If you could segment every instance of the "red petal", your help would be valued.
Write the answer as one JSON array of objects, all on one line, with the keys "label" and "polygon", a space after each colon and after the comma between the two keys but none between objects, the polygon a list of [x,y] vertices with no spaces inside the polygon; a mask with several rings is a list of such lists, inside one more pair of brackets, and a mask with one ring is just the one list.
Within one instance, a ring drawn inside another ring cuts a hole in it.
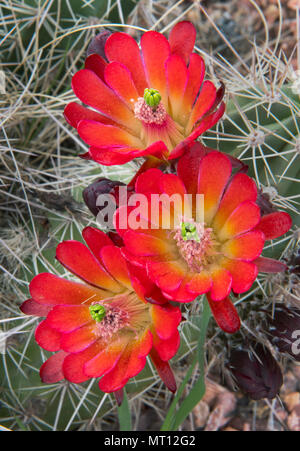
[{"label": "red petal", "polygon": [[158,373],[162,380],[170,391],[174,393],[175,393],[177,388],[175,378],[173,373],[168,362],[163,361],[159,356],[154,347],[150,352],[150,356],[153,363],[156,368]]},{"label": "red petal", "polygon": [[[152,335],[149,329],[147,329],[137,342],[134,343],[134,347],[133,350],[135,354],[137,354],[138,358],[142,359],[148,355],[152,347],[153,342],[152,337]],[[130,373],[132,378],[135,374]]]},{"label": "red petal", "polygon": [[48,273],[41,273],[35,277],[31,282],[29,288],[32,298],[37,302],[41,304],[51,305],[66,304],[80,304],[88,301],[92,302],[104,298],[100,295],[104,293],[94,288],[81,284],[63,279],[52,274]]},{"label": "red petal", "polygon": [[[121,206],[117,209],[114,215],[114,222],[115,228],[118,234],[124,239],[125,232],[126,234],[129,229],[129,225],[130,226],[128,218],[131,211],[132,211],[133,207],[129,207],[127,203],[127,198],[121,200]],[[145,223],[148,224],[147,220]],[[136,232],[134,233],[138,233],[140,232]]]},{"label": "red petal", "polygon": [[121,252],[121,249],[115,246],[107,246],[102,248],[101,255],[102,261],[107,271],[119,282],[127,288],[132,289],[132,286],[130,280],[130,276],[127,264]]},{"label": "red petal", "polygon": [[264,239],[264,234],[259,231],[255,230],[247,233],[234,238],[226,242],[222,247],[221,252],[229,258],[234,259],[241,259],[247,261],[251,261],[258,257],[261,253],[263,249],[265,240]]},{"label": "red petal", "polygon": [[168,262],[148,262],[147,267],[147,272],[150,279],[156,283],[159,287],[161,289],[166,292],[172,292],[178,289],[180,285],[184,278],[186,272],[186,268],[177,261],[172,261]]},{"label": "red petal", "polygon": [[148,156],[153,155],[159,158],[167,151],[166,145],[162,141],[158,141],[144,149],[139,148],[137,149],[131,146],[114,147],[108,146],[103,146],[99,147],[95,146],[90,147],[88,154],[81,155],[81,157],[87,159],[91,159],[101,164],[108,166],[122,164],[124,164],[136,158],[144,156]]},{"label": "red petal", "polygon": [[[149,345],[152,346],[152,341],[149,343],[149,336],[151,340],[151,335],[149,331],[145,331],[147,332],[138,340],[133,343],[129,344],[123,353],[117,364],[114,368],[101,378],[99,385],[100,389],[105,392],[112,392],[120,389],[126,384],[129,378],[137,375],[144,367],[146,363],[146,358],[143,356],[149,352]],[[145,346],[144,352],[139,348],[143,348]]]},{"label": "red petal", "polygon": [[262,257],[258,257],[257,259],[252,262],[257,266],[258,270],[258,272],[271,273],[276,273],[283,272],[287,270],[287,265],[282,262],[270,258]]},{"label": "red petal", "polygon": [[44,363],[40,369],[40,375],[42,382],[51,384],[58,382],[64,378],[64,373],[63,375],[62,367],[64,360],[68,354],[63,351],[59,351],[59,352],[53,355],[47,360]]},{"label": "red petal", "polygon": [[165,253],[162,257],[162,255],[150,256],[152,257],[146,256],[137,256],[128,251],[125,247],[122,249],[122,253],[124,257],[127,261],[140,268],[145,268],[148,262],[156,262],[167,261],[168,257]]},{"label": "red petal", "polygon": [[130,36],[125,33],[118,32],[111,35],[107,40],[105,46],[105,51],[107,58],[111,61],[116,61],[122,64],[128,68],[131,74],[136,87],[138,91],[140,96],[144,96],[144,90],[147,86],[147,84],[143,65],[140,54],[139,48],[135,40]]},{"label": "red petal", "polygon": [[88,69],[94,72],[100,79],[104,81],[104,72],[105,68],[107,65],[107,63],[100,55],[96,54],[91,54],[86,58],[85,63],[85,69]]},{"label": "red petal", "polygon": [[171,51],[171,53],[176,54],[183,58],[186,64],[188,63],[190,55],[192,52],[195,44],[196,38],[196,30],[194,26],[191,22],[183,21],[176,24],[171,31],[169,36],[169,40]]},{"label": "red petal", "polygon": [[221,229],[227,219],[231,214],[242,202],[249,201],[255,202],[257,197],[257,190],[255,182],[250,177],[245,174],[237,173],[233,178],[225,192],[220,204],[218,211],[214,219],[214,225],[217,229]]},{"label": "red petal", "polygon": [[184,199],[184,195],[188,193],[187,192],[183,183],[180,179],[179,177],[174,174],[164,174],[160,176],[159,184],[161,192],[165,193],[170,197],[174,194],[178,194],[180,195],[182,199]]},{"label": "red petal", "polygon": [[222,153],[216,151],[208,153],[201,161],[199,170],[198,189],[198,193],[203,194],[204,196],[204,218],[206,223],[209,225],[217,210],[226,185],[231,174],[232,167],[229,159]]},{"label": "red petal", "polygon": [[[149,158],[141,165],[139,169],[131,180],[128,185],[131,189],[132,188],[136,186],[136,183],[139,177],[143,175],[143,174],[151,169],[155,169],[159,166],[161,165],[161,161],[157,159]],[[142,183],[140,187],[142,188]],[[135,191],[137,192],[136,188]]]},{"label": "red petal", "polygon": [[75,354],[71,354],[66,357],[63,364],[63,369],[64,377],[71,382],[78,383],[84,382],[89,379],[83,371],[84,364],[91,359],[96,355],[103,349],[103,345],[99,344],[99,342],[95,343],[83,351]]},{"label": "red petal", "polygon": [[159,184],[160,180],[163,175],[162,171],[156,168],[151,168],[146,171],[140,175],[139,176],[136,181],[135,186],[135,191],[138,193],[159,193]]},{"label": "red petal", "polygon": [[153,288],[152,292],[149,292],[145,294],[145,300],[150,303],[160,305],[166,304],[168,301],[169,300],[165,298],[161,291],[157,286],[153,284]]},{"label": "red petal", "polygon": [[179,333],[176,329],[174,333],[168,340],[163,340],[159,338],[157,334],[153,331],[153,345],[161,360],[166,361],[167,361],[174,357],[178,350],[180,345],[180,337]]},{"label": "red petal", "polygon": [[185,303],[193,301],[196,297],[195,293],[191,292],[188,288],[191,281],[193,277],[193,274],[186,273],[178,289],[174,291],[170,292],[168,292],[164,290],[164,294],[168,299],[173,301]]},{"label": "red petal", "polygon": [[73,273],[85,281],[98,287],[104,287],[104,288],[118,293],[121,289],[120,285],[106,272],[86,246],[84,244],[74,240],[69,240],[61,243],[57,246],[56,253],[56,257],[60,263]]},{"label": "red petal", "polygon": [[211,288],[212,284],[212,280],[209,274],[203,271],[204,272],[198,273],[200,274],[193,275],[191,280],[188,284],[187,287],[188,291],[189,291],[196,296],[208,292]]},{"label": "red petal", "polygon": [[257,276],[258,273],[257,266],[252,262],[241,261],[225,259],[222,264],[230,273],[232,277],[232,288],[235,293],[243,293],[249,290]]},{"label": "red petal", "polygon": [[192,110],[190,118],[188,127],[192,128],[197,121],[206,113],[207,113],[214,104],[216,97],[216,88],[214,84],[206,79],[203,84],[200,93],[196,102]]},{"label": "red petal", "polygon": [[[164,229],[159,227],[159,222],[162,222],[163,202],[160,205],[157,197],[157,207],[153,208],[153,212],[151,211],[152,205],[150,195],[145,193],[149,200],[147,203],[142,195],[142,202],[139,194],[135,197],[134,195],[130,195],[128,202],[128,206],[122,201],[122,205],[116,212],[114,218],[114,223],[119,234],[123,237],[128,230],[130,230],[135,234],[146,234],[160,239],[163,241],[168,241],[166,228]],[[168,217],[169,222],[168,223],[168,227],[170,224],[170,217]]]},{"label": "red petal", "polygon": [[52,310],[52,306],[44,305],[40,304],[36,302],[32,299],[27,299],[29,300],[24,301],[20,307],[20,309],[24,314],[41,317],[46,317],[51,310]]},{"label": "red petal", "polygon": [[[138,294],[142,299],[146,300],[145,297],[153,297],[155,302],[157,298],[157,303],[163,303],[167,302],[162,296],[160,291],[152,281],[148,277],[145,269],[132,264],[128,260],[127,264],[129,268],[132,286],[136,290]],[[122,252],[123,254],[123,249]]]},{"label": "red petal", "polygon": [[191,141],[196,139],[207,130],[215,125],[222,117],[225,111],[225,104],[226,103],[222,102],[219,107],[216,111],[207,115],[200,121],[200,125],[190,134],[187,140]]},{"label": "red petal", "polygon": [[75,330],[71,332],[62,334],[61,339],[60,346],[61,344],[61,349],[65,350],[66,352],[75,353],[82,351],[88,347],[96,341],[97,337],[95,333],[95,329],[96,327],[94,323],[90,325],[86,325]]},{"label": "red petal", "polygon": [[127,105],[130,109],[134,110],[134,104],[137,100],[139,96],[138,92],[133,81],[130,71],[123,65],[118,62],[112,62],[106,67],[105,72],[105,81],[113,90]]},{"label": "red petal", "polygon": [[60,346],[60,342],[61,334],[57,331],[48,326],[46,319],[40,323],[36,329],[35,334],[35,339],[39,345],[40,346],[44,349],[48,351],[54,352],[60,350],[61,348]]},{"label": "red petal", "polygon": [[81,120],[89,120],[96,121],[100,122],[104,124],[117,125],[114,121],[98,113],[79,104],[75,102],[71,102],[65,107],[64,112],[64,116],[67,121],[72,127],[77,128],[78,124]]},{"label": "red petal", "polygon": [[240,321],[239,316],[236,309],[232,303],[229,297],[217,302],[213,300],[208,296],[207,296],[212,313],[217,323],[222,330],[227,333],[234,333],[238,331],[240,327]]},{"label": "red petal", "polygon": [[220,103],[223,98],[225,94],[225,86],[223,82],[221,82],[221,85],[216,92],[215,98],[214,102],[210,108],[205,114],[204,117],[208,117],[210,114],[214,112]]},{"label": "red petal", "polygon": [[94,255],[99,261],[100,258],[100,252],[103,246],[110,246],[114,244],[107,234],[96,228],[92,227],[87,227],[83,229],[82,234],[83,237],[88,246]]},{"label": "red petal", "polygon": [[174,333],[181,321],[182,316],[179,308],[168,304],[162,306],[156,305],[152,305],[151,310],[151,315],[154,328],[157,334],[162,340],[166,340],[170,338]]},{"label": "red petal", "polygon": [[118,165],[124,164],[134,159],[134,156],[130,153],[126,154],[122,154],[122,153],[118,147],[113,149],[110,147],[101,148],[92,146],[89,150],[89,157],[96,162],[105,166]]},{"label": "red petal", "polygon": [[288,213],[280,211],[280,212],[271,213],[267,215],[262,217],[260,222],[256,228],[256,230],[259,230],[263,232],[266,240],[269,240],[277,238],[286,233],[290,229],[292,225],[292,221],[290,216]]},{"label": "red petal", "polygon": [[113,369],[117,364],[128,342],[127,336],[122,339],[115,341],[110,344],[93,358],[85,363],[84,368],[84,372],[87,376],[92,377],[98,377],[102,376]]},{"label": "red petal", "polygon": [[162,255],[166,254],[172,249],[168,242],[165,242],[149,234],[128,230],[123,237],[125,245],[129,251],[138,256],[149,256],[161,254]]},{"label": "red petal", "polygon": [[148,31],[142,35],[140,43],[142,50],[144,64],[149,86],[151,88],[159,90],[165,105],[167,105],[167,88],[165,68],[165,63],[170,54],[170,47],[166,38],[161,34],[155,31]]},{"label": "red petal", "polygon": [[213,271],[212,271],[211,275],[212,279],[212,287],[210,292],[210,296],[213,301],[219,301],[227,297],[230,292],[232,280],[231,274],[227,271],[223,269],[217,269]]},{"label": "red petal", "polygon": [[166,64],[167,83],[168,89],[169,100],[171,105],[172,116],[175,120],[179,120],[180,122],[184,122],[182,115],[184,112],[182,110],[182,100],[186,85],[187,81],[187,69],[185,64],[183,60],[179,55],[173,54],[167,59]]},{"label": "red petal", "polygon": [[260,209],[257,204],[252,201],[245,201],[238,206],[231,214],[218,234],[220,240],[224,241],[246,232],[252,229],[259,223],[260,219]]},{"label": "red petal", "polygon": [[72,88],[76,96],[84,103],[100,111],[115,121],[135,130],[139,130],[140,125],[134,117],[134,115],[112,90],[93,72],[87,69],[83,69],[77,72],[76,72],[72,79]]},{"label": "red petal", "polygon": [[70,306],[63,305],[59,305],[52,308],[51,312],[47,315],[47,322],[50,327],[60,332],[69,332],[78,328],[92,321],[88,306],[82,305],[68,305]]},{"label": "red petal", "polygon": [[110,125],[105,125],[99,122],[88,120],[83,120],[79,122],[77,130],[80,136],[85,142],[91,146],[101,147],[102,146],[120,147],[132,146],[136,148],[140,146],[142,147],[142,142],[138,139],[121,128]]},{"label": "red petal", "polygon": [[192,202],[185,196],[187,193],[184,185],[178,176],[174,174],[164,174],[160,180],[160,191],[168,196],[165,200],[162,195],[160,196],[161,202],[161,223],[162,229],[174,228],[180,225],[183,217],[187,218],[192,217]]},{"label": "red petal", "polygon": [[178,161],[177,172],[178,175],[185,185],[186,189],[188,193],[196,194],[198,187],[198,179],[200,163],[202,159],[207,153],[208,148],[207,148],[199,142],[195,142]]},{"label": "red petal", "polygon": [[154,156],[154,157],[162,159],[164,156],[164,155],[168,154],[168,149],[166,145],[163,141],[157,141],[155,142],[146,148],[141,156]]},{"label": "red petal", "polygon": [[190,113],[191,110],[197,95],[203,82],[204,77],[205,73],[205,64],[203,58],[199,55],[193,52],[190,56],[190,61],[188,69],[188,78],[183,98],[183,109]]}]

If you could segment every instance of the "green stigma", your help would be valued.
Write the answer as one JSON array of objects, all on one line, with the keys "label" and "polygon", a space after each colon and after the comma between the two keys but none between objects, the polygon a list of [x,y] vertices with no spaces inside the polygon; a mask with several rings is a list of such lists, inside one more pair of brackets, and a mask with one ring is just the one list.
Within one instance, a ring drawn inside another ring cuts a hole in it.
[{"label": "green stigma", "polygon": [[97,322],[99,322],[105,317],[106,311],[104,307],[102,305],[98,304],[94,304],[88,307],[92,318]]},{"label": "green stigma", "polygon": [[197,230],[196,225],[188,222],[182,222],[181,227],[181,233],[183,240],[187,241],[188,240],[193,240],[197,242],[200,242],[200,239]]},{"label": "green stigma", "polygon": [[153,108],[156,108],[159,104],[161,100],[161,96],[158,90],[146,88],[144,91],[144,99],[147,105],[148,105]]}]

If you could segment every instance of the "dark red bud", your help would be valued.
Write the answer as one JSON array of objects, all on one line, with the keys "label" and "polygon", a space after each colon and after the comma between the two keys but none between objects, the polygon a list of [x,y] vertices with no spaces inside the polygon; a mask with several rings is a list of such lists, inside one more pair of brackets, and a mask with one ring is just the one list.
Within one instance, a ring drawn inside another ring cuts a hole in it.
[{"label": "dark red bud", "polygon": [[111,194],[116,196],[116,189],[120,186],[125,186],[125,184],[121,182],[115,181],[110,180],[105,178],[100,178],[94,182],[87,187],[83,191],[83,198],[85,203],[95,217],[103,207],[97,207],[97,200],[98,196],[105,194]]},{"label": "dark red bud", "polygon": [[277,211],[275,207],[273,205],[270,200],[270,195],[269,197],[268,193],[263,193],[263,191],[261,190],[259,190],[257,196],[256,204],[259,206],[261,211],[261,215],[263,216],[267,214],[273,213],[273,212]]},{"label": "dark red bud", "polygon": [[258,343],[252,347],[253,351],[249,349],[238,350],[232,351],[230,356],[229,367],[239,389],[249,396],[252,400],[259,400],[264,398],[273,399],[278,393],[283,382],[283,378],[281,370],[279,366],[269,350],[260,344]]},{"label": "dark red bud", "polygon": [[106,60],[107,60],[105,53],[105,45],[106,41],[108,38],[112,33],[108,30],[103,30],[93,38],[88,47],[87,52],[87,56],[91,55],[92,54],[97,54],[99,55]]}]

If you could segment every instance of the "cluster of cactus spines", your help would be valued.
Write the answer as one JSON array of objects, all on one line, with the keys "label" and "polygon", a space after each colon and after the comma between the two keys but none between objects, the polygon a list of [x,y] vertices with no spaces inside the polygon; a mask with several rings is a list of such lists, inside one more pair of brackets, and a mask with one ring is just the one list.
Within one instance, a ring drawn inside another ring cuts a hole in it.
[{"label": "cluster of cactus spines", "polygon": [[[74,20],[76,10],[60,29],[47,20],[47,15],[36,15],[36,9],[24,8],[23,2],[17,1],[14,10],[15,20],[8,13],[12,4],[8,2],[2,18],[3,48],[0,60],[12,62],[7,73],[6,93],[1,100],[0,121],[5,130],[0,142],[2,171],[0,188],[1,204],[5,225],[0,237],[1,251],[0,264],[3,269],[1,288],[0,329],[0,424],[16,430],[69,430],[108,429],[116,426],[116,406],[112,395],[100,394],[95,380],[77,386],[66,381],[47,386],[40,382],[39,369],[49,354],[35,345],[33,333],[36,318],[21,315],[18,308],[27,295],[29,281],[33,275],[43,271],[67,275],[54,258],[56,244],[64,239],[80,239],[80,232],[85,224],[97,225],[87,208],[82,203],[82,190],[100,176],[129,182],[136,170],[138,163],[132,162],[120,167],[103,167],[78,159],[77,154],[88,149],[62,119],[62,111],[65,104],[74,99],[70,89],[71,76],[84,60],[86,48],[99,23],[99,19],[81,16],[77,24]],[[249,166],[250,175],[254,176],[261,190],[275,209],[286,209],[295,218],[298,204],[297,191],[297,161],[300,145],[299,95],[292,90],[293,72],[282,52],[252,44],[252,55],[246,60],[232,52],[234,62],[201,51],[211,69],[213,81],[221,80],[226,84],[227,108],[224,120],[212,131],[206,133],[203,143],[240,158]],[[279,275],[260,275],[252,289],[236,299],[243,322],[241,332],[229,338],[211,323],[207,343],[208,370],[222,368],[226,375],[227,349],[238,347],[243,340],[256,338],[261,343],[272,347],[263,329],[264,316],[262,309],[272,313],[275,304],[299,305],[299,274],[287,272]],[[151,2],[152,10],[147,10],[149,2],[141,0],[129,16],[127,29],[138,34],[140,25],[166,32],[175,21],[192,18],[191,14],[200,15],[200,6],[197,1],[187,6],[181,0],[170,6],[170,0]],[[170,398],[152,367],[149,363],[145,370],[127,385],[136,427],[141,403],[151,406],[162,419]],[[183,378],[182,367],[188,365],[196,350],[202,308],[199,302],[181,307],[185,321],[180,325],[181,348],[173,363],[178,381]],[[290,265],[298,250],[299,233],[295,225],[290,234],[269,244],[272,256]],[[19,21],[22,15],[25,19],[16,45],[16,35],[8,33],[14,20]],[[45,17],[46,23],[38,23],[31,35],[27,33],[32,17]],[[100,21],[109,27],[107,10]],[[42,38],[41,50],[34,47],[37,38]],[[120,2],[112,1],[109,9],[118,8]],[[49,8],[53,8],[54,0],[49,2]],[[198,376],[197,370],[189,384]],[[20,69],[14,70],[16,60]]]}]

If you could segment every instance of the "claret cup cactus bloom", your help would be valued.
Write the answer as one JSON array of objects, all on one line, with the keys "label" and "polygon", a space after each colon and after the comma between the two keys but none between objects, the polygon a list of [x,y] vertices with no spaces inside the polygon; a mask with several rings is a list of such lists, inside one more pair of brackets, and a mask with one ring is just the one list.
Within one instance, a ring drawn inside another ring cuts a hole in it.
[{"label": "claret cup cactus bloom", "polygon": [[[156,168],[149,169],[138,177],[135,184],[135,193],[146,195],[149,204],[148,209],[140,211],[138,225],[132,225],[132,214],[136,215],[134,207],[121,206],[116,213],[116,225],[125,245],[123,253],[130,262],[146,269],[149,277],[162,291],[167,298],[179,302],[191,302],[199,295],[206,293],[213,313],[219,326],[227,332],[235,332],[241,325],[235,308],[229,298],[231,290],[235,293],[243,293],[250,289],[259,271],[268,272],[277,272],[285,269],[285,265],[261,256],[265,241],[275,238],[287,232],[291,226],[291,218],[286,212],[275,212],[261,217],[260,209],[256,202],[257,196],[257,188],[255,182],[246,174],[239,172],[232,176],[232,165],[230,159],[224,154],[207,148],[196,142],[179,161],[176,174],[165,174]],[[167,197],[170,201],[162,200],[159,204],[158,216],[153,218],[152,214],[158,195]],[[198,204],[198,194],[204,202],[203,215],[198,215],[203,203]]]},{"label": "claret cup cactus bloom", "polygon": [[[89,248],[82,243],[74,240],[65,241],[58,245],[56,255],[60,263],[83,281],[79,283],[48,273],[43,273],[36,276],[30,284],[31,299],[25,301],[21,307],[23,313],[46,317],[36,329],[35,337],[38,344],[46,350],[55,352],[41,367],[40,374],[43,381],[47,383],[54,383],[64,378],[75,383],[80,383],[92,378],[101,377],[99,384],[100,389],[105,392],[117,392],[122,389],[129,379],[141,372],[146,363],[148,354],[170,391],[176,391],[176,383],[168,362],[176,353],[180,342],[177,327],[182,319],[180,309],[171,305],[145,276],[144,273],[126,262],[122,256],[120,248],[114,245],[107,235],[95,228],[87,227],[83,232],[83,236]],[[151,304],[145,299],[151,299]]]},{"label": "claret cup cactus bloom", "polygon": [[96,53],[88,56],[85,62],[85,68],[74,74],[72,81],[72,87],[75,94],[87,107],[75,102],[69,103],[65,109],[66,120],[76,129],[81,137],[90,147],[88,153],[82,156],[105,165],[123,164],[137,157],[156,157],[153,162],[177,158],[183,153],[186,143],[195,139],[218,121],[224,113],[224,105],[221,101],[224,94],[223,84],[218,90],[211,81],[204,81],[205,65],[201,56],[193,52],[197,32],[190,22],[180,22],[174,26],[168,39],[156,31],[148,31],[142,35],[140,45],[128,34],[121,32],[112,33],[107,39],[104,47],[106,59]]}]

